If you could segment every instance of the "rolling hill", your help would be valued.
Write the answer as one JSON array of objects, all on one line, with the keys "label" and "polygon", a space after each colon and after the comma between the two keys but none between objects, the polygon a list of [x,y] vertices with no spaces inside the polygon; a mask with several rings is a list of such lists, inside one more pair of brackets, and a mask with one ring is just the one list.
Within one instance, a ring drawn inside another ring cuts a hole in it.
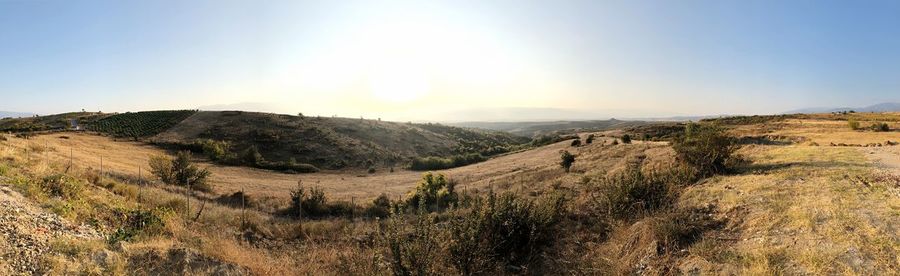
[{"label": "rolling hill", "polygon": [[342,118],[306,117],[278,114],[236,111],[207,111],[182,110],[178,111],[149,111],[112,114],[98,113],[68,113],[46,116],[0,120],[0,131],[13,132],[55,131],[79,128],[113,137],[144,141],[156,145],[174,149],[188,149],[197,152],[203,151],[197,142],[210,141],[226,145],[226,151],[237,156],[251,148],[257,149],[263,159],[268,161],[311,164],[320,168],[337,169],[351,167],[387,167],[400,166],[415,158],[432,156],[441,157],[475,153],[489,156],[510,151],[530,142],[529,138],[518,136],[503,132],[449,126],[438,124],[418,124]]},{"label": "rolling hill", "polygon": [[530,139],[501,132],[471,129],[434,124],[417,124],[343,118],[305,117],[278,114],[232,111],[204,111],[193,115],[171,128],[149,139],[155,144],[185,144],[204,139],[227,142],[233,150],[238,152],[255,146],[266,160],[287,161],[292,159],[298,162],[312,164],[319,167],[337,169],[347,167],[392,166],[406,162],[412,158],[430,156],[447,156],[469,153],[493,154],[507,151],[515,146],[529,142]]}]

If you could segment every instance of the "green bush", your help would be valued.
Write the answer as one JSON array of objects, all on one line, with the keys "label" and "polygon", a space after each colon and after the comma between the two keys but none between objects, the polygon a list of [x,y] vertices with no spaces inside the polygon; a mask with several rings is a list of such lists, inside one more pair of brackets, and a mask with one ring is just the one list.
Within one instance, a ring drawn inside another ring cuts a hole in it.
[{"label": "green bush", "polygon": [[63,174],[56,174],[44,177],[40,183],[40,188],[43,193],[53,197],[58,197],[66,199],[79,199],[83,190],[83,184],[73,178]]},{"label": "green bush", "polygon": [[852,120],[848,120],[848,124],[849,126],[852,130],[856,130],[860,129],[860,123],[858,121],[854,120],[850,119]]},{"label": "green bush", "polygon": [[380,229],[375,245],[382,259],[387,261],[389,274],[398,275],[483,275],[491,273],[505,274],[512,270],[534,269],[538,271],[538,259],[543,257],[557,240],[557,226],[563,217],[564,211],[562,197],[555,193],[537,201],[518,197],[510,193],[498,196],[491,192],[487,197],[474,198],[466,208],[439,215],[422,213],[412,216],[392,216]]},{"label": "green bush", "polygon": [[257,167],[261,164],[264,160],[263,156],[259,153],[258,148],[254,145],[248,148],[241,153],[241,161],[246,165]]},{"label": "green bush", "polygon": [[571,147],[577,147],[581,146],[581,140],[579,139],[574,139],[570,144]]},{"label": "green bush", "polygon": [[418,158],[413,159],[410,165],[410,169],[417,171],[440,170],[459,167],[484,161],[488,159],[477,153],[469,153],[471,154],[460,155],[456,155],[449,158],[432,157]]},{"label": "green bush", "polygon": [[576,156],[565,150],[560,152],[561,161],[559,162],[560,166],[564,168],[565,172],[569,172],[570,169],[572,165],[575,161]]},{"label": "green bush", "polygon": [[407,224],[401,218],[393,217],[380,232],[378,238],[381,254],[387,262],[393,275],[447,275],[441,264],[441,247],[442,241],[437,223],[431,215],[421,215],[416,217],[413,223]]},{"label": "green bush", "polygon": [[164,183],[172,185],[185,186],[189,185],[194,189],[210,192],[211,188],[207,182],[211,173],[206,169],[202,169],[196,166],[191,160],[191,153],[188,151],[181,151],[177,153],[176,158],[172,159],[164,156],[154,156],[150,158],[149,163],[151,173],[160,178]]},{"label": "green bush", "polygon": [[298,189],[290,191],[291,201],[291,205],[288,211],[290,215],[299,216],[302,210],[302,218],[311,218],[322,217],[331,215],[330,208],[328,208],[328,203],[324,191],[317,187],[306,189],[303,187],[298,187]]},{"label": "green bush", "polygon": [[292,159],[286,162],[279,162],[261,161],[256,167],[263,169],[280,171],[290,173],[312,173],[320,171],[320,169],[312,165],[304,163],[297,163],[296,160]]},{"label": "green bush", "polygon": [[228,142],[222,141],[217,141],[209,139],[199,141],[203,154],[211,160],[216,161],[223,161],[231,158],[229,155],[230,146]]},{"label": "green bush", "polygon": [[384,218],[390,215],[392,207],[392,203],[386,194],[381,194],[377,198],[373,200],[372,204],[365,210],[365,214],[370,217]]},{"label": "green bush", "polygon": [[449,235],[448,254],[451,263],[462,275],[474,275],[487,273],[498,267],[528,265],[555,241],[555,226],[561,217],[563,202],[560,196],[552,195],[538,203],[510,194],[505,194],[499,197],[491,193],[487,198],[475,200],[470,210],[452,219],[446,228]]},{"label": "green bush", "polygon": [[156,235],[162,233],[165,229],[165,224],[163,219],[164,211],[158,209],[148,210],[120,210],[114,210],[115,222],[119,227],[108,238],[109,243],[114,243],[118,241],[131,241],[138,237],[143,236]]},{"label": "green bush", "polygon": [[458,198],[455,189],[455,183],[446,178],[443,174],[439,174],[435,175],[430,172],[424,174],[414,190],[409,193],[405,203],[407,207],[416,210],[435,211],[442,210],[457,203]]},{"label": "green bush", "polygon": [[888,124],[886,123],[881,123],[875,122],[871,127],[872,130],[878,132],[885,132],[890,131],[890,128]]},{"label": "green bush", "polygon": [[621,137],[621,139],[623,144],[630,144],[632,140],[630,135],[626,134]]},{"label": "green bush", "polygon": [[585,141],[585,144],[592,144],[593,140],[594,140],[595,136],[594,134],[589,134],[591,135],[588,135]]},{"label": "green bush", "polygon": [[695,168],[701,176],[705,176],[725,172],[727,169],[726,162],[738,148],[735,142],[735,139],[725,134],[724,130],[714,125],[704,125],[693,123],[686,124],[684,135],[675,139],[672,145],[677,155],[678,159]]}]

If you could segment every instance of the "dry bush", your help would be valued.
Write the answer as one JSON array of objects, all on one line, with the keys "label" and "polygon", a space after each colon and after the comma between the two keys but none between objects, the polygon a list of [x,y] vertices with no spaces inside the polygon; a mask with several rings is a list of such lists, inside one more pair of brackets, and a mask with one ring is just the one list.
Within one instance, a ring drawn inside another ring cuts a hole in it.
[{"label": "dry bush", "polygon": [[609,176],[596,178],[588,182],[588,191],[592,200],[594,210],[604,219],[619,220],[629,220],[643,216],[655,211],[671,206],[676,199],[679,191],[678,186],[681,177],[675,172],[660,172],[656,171],[644,172],[638,164],[631,164],[624,170]]},{"label": "dry bush", "polygon": [[733,138],[725,134],[723,129],[714,125],[705,125],[690,123],[686,125],[684,135],[676,139],[672,144],[673,148],[677,155],[678,159],[695,168],[699,172],[702,177],[719,173],[724,173],[727,169],[726,162],[729,158],[738,148]]}]

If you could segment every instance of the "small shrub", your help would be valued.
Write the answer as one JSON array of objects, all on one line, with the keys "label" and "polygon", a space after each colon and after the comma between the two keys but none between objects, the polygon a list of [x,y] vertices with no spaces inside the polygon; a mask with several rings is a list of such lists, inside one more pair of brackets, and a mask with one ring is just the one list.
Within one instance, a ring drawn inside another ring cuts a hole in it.
[{"label": "small shrub", "polygon": [[875,122],[871,127],[872,130],[878,132],[886,132],[890,131],[890,128],[888,124],[886,123],[879,123]]},{"label": "small shrub", "polygon": [[240,191],[233,193],[229,195],[223,195],[216,199],[217,202],[221,204],[237,208],[244,207],[252,207],[256,206],[256,202],[248,195]]},{"label": "small shrub", "polygon": [[367,171],[367,173],[372,174],[376,173],[376,168],[374,167],[369,167]]},{"label": "small shrub", "polygon": [[391,205],[392,205],[391,201],[386,194],[381,194],[377,198],[373,200],[372,204],[365,210],[365,214],[370,217],[384,218],[391,214]]},{"label": "small shrub", "polygon": [[155,235],[163,232],[165,228],[165,224],[160,210],[118,210],[114,211],[119,228],[108,237],[108,242],[113,243],[120,241],[131,241],[137,237],[148,235]]},{"label": "small shrub", "polygon": [[594,134],[589,134],[591,135],[588,135],[585,141],[585,144],[592,144],[593,140],[594,140],[595,136]]},{"label": "small shrub", "polygon": [[619,143],[618,139],[614,140],[611,142],[611,145],[618,145]]},{"label": "small shrub", "polygon": [[721,221],[715,220],[712,216],[707,215],[713,211],[706,208],[682,209],[679,208],[666,213],[659,217],[653,220],[653,230],[655,239],[661,242],[661,246],[665,251],[674,252],[679,249],[685,248],[699,239],[706,232],[721,226]]},{"label": "small shrub", "polygon": [[48,196],[64,198],[65,199],[75,199],[80,198],[83,190],[83,185],[73,178],[63,174],[55,174],[43,178],[40,184],[41,191]]},{"label": "small shrub", "polygon": [[218,141],[207,139],[199,142],[201,146],[204,155],[210,159],[214,161],[222,161],[226,160],[230,158],[229,153],[230,146],[227,142],[223,141]]},{"label": "small shrub", "polygon": [[411,225],[404,224],[401,218],[394,218],[389,221],[378,237],[381,254],[387,262],[393,275],[447,275],[440,263],[441,241],[439,234],[439,229],[432,216],[428,215],[419,215]]},{"label": "small shrub", "polygon": [[576,156],[565,150],[560,152],[560,156],[561,160],[559,164],[567,173],[569,172],[572,165],[575,161]]},{"label": "small shrub", "polygon": [[203,191],[210,191],[211,189],[207,182],[208,178],[211,174],[207,169],[199,169],[191,160],[191,154],[187,151],[182,151],[177,154],[175,159],[170,159],[164,156],[155,156],[151,157],[149,162],[151,173],[160,178],[160,180],[167,184],[174,185],[185,186],[189,185],[193,188]]},{"label": "small shrub", "polygon": [[288,211],[292,216],[299,216],[301,211],[304,218],[311,218],[322,217],[330,215],[330,211],[327,205],[327,199],[323,190],[316,187],[308,189],[308,190],[303,187],[299,187],[297,190],[293,190],[290,192],[291,198],[291,205]]},{"label": "small shrub", "polygon": [[259,153],[258,149],[255,145],[248,148],[241,153],[241,160],[244,164],[256,167],[260,166],[260,165],[264,160],[263,156]]},{"label": "small shrub", "polygon": [[581,146],[581,140],[579,139],[575,139],[571,142],[570,146],[575,147],[577,147]]},{"label": "small shrub", "polygon": [[738,147],[732,137],[726,135],[722,129],[713,125],[702,125],[694,123],[690,123],[686,125],[684,135],[676,139],[672,145],[677,155],[678,159],[693,167],[703,176],[725,172],[727,168],[725,165],[726,160],[736,151]]},{"label": "small shrub", "polygon": [[609,176],[595,179],[589,183],[590,194],[596,208],[602,217],[619,220],[629,220],[663,208],[671,205],[677,197],[676,181],[683,181],[679,176],[671,173],[650,172],[645,174],[638,165],[631,165],[622,172]]},{"label": "small shrub", "polygon": [[424,174],[414,190],[409,193],[405,205],[416,210],[437,211],[456,204],[458,198],[455,189],[455,182],[449,180],[442,174],[435,175],[429,172]]},{"label": "small shrub", "polygon": [[470,211],[462,214],[449,222],[447,229],[449,236],[448,253],[451,264],[463,275],[475,275],[487,273],[498,267],[528,265],[555,241],[554,227],[562,215],[562,197],[555,195],[545,198],[542,202],[536,203],[530,200],[517,197],[510,193],[498,197],[492,193],[485,199],[475,200]]},{"label": "small shrub", "polygon": [[632,140],[630,135],[626,134],[621,137],[622,143],[626,144],[630,144]]},{"label": "small shrub", "polygon": [[852,130],[856,130],[860,129],[860,123],[858,121],[854,120],[850,119],[852,120],[848,120],[848,124],[849,126]]}]

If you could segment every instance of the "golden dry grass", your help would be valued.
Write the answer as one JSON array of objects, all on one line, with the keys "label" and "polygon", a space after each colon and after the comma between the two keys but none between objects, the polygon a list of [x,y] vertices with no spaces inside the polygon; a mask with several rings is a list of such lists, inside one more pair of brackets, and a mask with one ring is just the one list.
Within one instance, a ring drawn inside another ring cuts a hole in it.
[{"label": "golden dry grass", "polygon": [[[667,154],[664,143],[642,142],[636,141],[631,145],[611,146],[609,138],[598,138],[593,144],[575,148],[566,141],[532,150],[500,156],[479,164],[439,171],[458,182],[460,190],[472,191],[489,189],[522,191],[526,192],[537,191],[556,182],[566,185],[574,184],[578,180],[564,173],[558,164],[560,150],[568,150],[580,156],[571,169],[576,172],[592,172],[607,169],[623,161],[621,157],[635,156],[644,151],[649,151],[650,157]],[[305,186],[316,186],[322,188],[331,198],[346,200],[355,199],[365,203],[383,193],[395,199],[411,191],[423,173],[396,168],[393,174],[383,169],[372,175],[362,171],[330,171],[308,174],[287,174],[245,167],[221,166],[201,161],[201,166],[209,168],[212,173],[211,183],[215,192],[219,194],[228,194],[244,189],[246,193],[257,198],[272,197],[285,202],[291,189],[295,189],[299,180]],[[107,137],[78,133],[62,133],[38,136],[24,142],[31,147],[47,148],[45,152],[30,154],[30,158],[66,163],[71,155],[75,166],[97,170],[102,156],[105,171],[134,176],[138,176],[138,168],[142,168],[144,177],[152,177],[145,171],[150,156],[170,153],[152,146],[137,142],[117,141]],[[517,185],[525,182],[525,186]]]}]

